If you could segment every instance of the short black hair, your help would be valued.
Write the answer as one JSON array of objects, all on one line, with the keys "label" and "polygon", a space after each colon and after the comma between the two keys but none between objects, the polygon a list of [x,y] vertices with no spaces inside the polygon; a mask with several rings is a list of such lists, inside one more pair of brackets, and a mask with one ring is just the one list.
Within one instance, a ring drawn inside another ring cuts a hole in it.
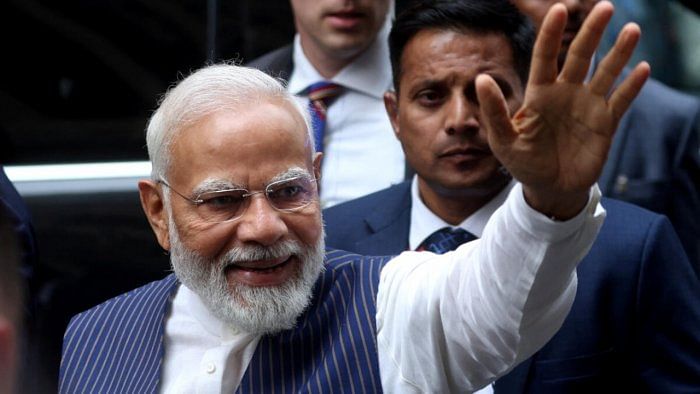
[{"label": "short black hair", "polygon": [[401,73],[401,57],[408,42],[421,31],[428,29],[450,30],[460,32],[469,32],[503,34],[509,42],[512,50],[516,71],[524,84],[527,80],[535,35],[534,27],[527,17],[521,13],[509,0],[418,0],[398,15],[393,24],[389,38],[390,57],[394,87],[398,92]]}]

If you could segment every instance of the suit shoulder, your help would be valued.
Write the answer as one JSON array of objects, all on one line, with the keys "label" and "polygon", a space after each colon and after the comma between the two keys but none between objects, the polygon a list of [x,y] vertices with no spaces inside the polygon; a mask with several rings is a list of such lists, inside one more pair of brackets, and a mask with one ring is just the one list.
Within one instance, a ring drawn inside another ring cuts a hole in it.
[{"label": "suit shoulder", "polygon": [[[355,250],[355,242],[373,233],[390,222],[399,218],[410,206],[410,180],[356,199],[325,209],[323,213],[328,245],[344,249]],[[357,250],[361,252],[371,252],[374,250]]]},{"label": "suit shoulder", "polygon": [[658,114],[675,114],[679,116],[690,117],[696,117],[700,110],[700,99],[670,87],[654,79],[649,79],[632,105],[631,109],[647,111]]},{"label": "suit shoulder", "polygon": [[397,199],[403,198],[410,189],[411,181],[406,181],[367,195],[324,209],[323,214],[327,227],[341,226],[345,223],[355,223],[362,220],[363,216],[369,212],[378,209],[384,209],[389,205],[393,205]]},{"label": "suit shoulder", "polygon": [[584,288],[594,288],[613,283],[620,289],[625,288],[632,293],[644,272],[654,272],[658,275],[673,275],[676,271],[688,272],[693,270],[678,237],[668,219],[664,216],[625,202],[604,197],[601,203],[608,213],[600,231],[589,252],[581,262],[578,269],[580,285]]},{"label": "suit shoulder", "polygon": [[330,269],[341,269],[345,267],[360,264],[364,265],[369,264],[382,266],[395,256],[371,256],[363,255],[334,248],[327,248],[325,258],[326,267]]},{"label": "suit shoulder", "polygon": [[364,279],[371,278],[378,280],[381,272],[384,267],[394,256],[372,256],[362,255],[335,248],[327,248],[325,258],[325,270],[323,276],[323,281],[332,281],[342,276],[347,276]]},{"label": "suit shoulder", "polygon": [[683,254],[683,250],[674,229],[667,217],[629,203],[609,198],[603,198],[601,203],[608,213],[589,255],[604,260],[642,259],[644,254],[653,249],[659,249],[664,253]]},{"label": "suit shoulder", "polygon": [[164,319],[172,292],[177,288],[177,281],[173,274],[162,280],[150,283],[135,290],[116,297],[74,317],[71,321],[64,337],[59,382],[61,392],[76,392],[87,387],[102,387],[102,392],[153,392],[158,383],[163,352],[162,339],[164,331]]},{"label": "suit shoulder", "polygon": [[292,43],[265,54],[245,64],[247,67],[256,68],[274,77],[280,78],[284,80],[288,79],[291,73],[293,66],[293,47]]},{"label": "suit shoulder", "polygon": [[116,312],[126,308],[131,309],[135,309],[144,307],[144,305],[165,299],[169,297],[178,282],[174,275],[172,274],[161,280],[152,282],[123,294],[119,295],[104,302],[73,317],[68,327],[67,333],[82,326],[84,322],[92,322],[89,324],[94,324],[99,321],[107,324],[114,317]]},{"label": "suit shoulder", "polygon": [[643,230],[650,226],[668,219],[664,216],[641,207],[627,202],[611,198],[603,197],[600,204],[606,209],[607,215],[604,225],[624,226],[628,227],[630,231],[638,232]]}]

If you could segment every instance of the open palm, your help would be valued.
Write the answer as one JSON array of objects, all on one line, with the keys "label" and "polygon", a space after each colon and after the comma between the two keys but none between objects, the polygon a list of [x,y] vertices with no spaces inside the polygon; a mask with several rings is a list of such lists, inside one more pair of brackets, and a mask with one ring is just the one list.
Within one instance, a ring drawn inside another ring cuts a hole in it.
[{"label": "open palm", "polygon": [[626,26],[621,32],[615,45],[602,61],[589,83],[584,83],[592,57],[613,11],[611,3],[601,2],[591,12],[571,46],[565,63],[560,73],[556,64],[567,16],[566,9],[560,4],[553,6],[545,18],[534,48],[530,74],[523,105],[512,118],[508,114],[504,99],[496,83],[489,76],[480,76],[477,85],[482,114],[489,138],[489,143],[495,155],[514,177],[536,193],[553,197],[585,193],[597,180],[601,172],[616,129],[620,119],[640,90],[649,75],[649,66],[645,63],[639,64],[620,85],[613,89],[613,85],[630,57],[640,35],[639,28],[633,24]]}]

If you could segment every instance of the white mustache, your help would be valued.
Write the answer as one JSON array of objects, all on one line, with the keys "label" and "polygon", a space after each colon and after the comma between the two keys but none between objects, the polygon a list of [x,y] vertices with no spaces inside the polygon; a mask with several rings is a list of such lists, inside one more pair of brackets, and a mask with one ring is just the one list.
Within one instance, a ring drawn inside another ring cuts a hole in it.
[{"label": "white mustache", "polygon": [[270,246],[254,245],[249,245],[231,248],[222,258],[223,266],[222,268],[252,261],[269,260],[284,258],[294,255],[299,255],[303,253],[304,249],[300,243],[292,240],[285,240]]}]

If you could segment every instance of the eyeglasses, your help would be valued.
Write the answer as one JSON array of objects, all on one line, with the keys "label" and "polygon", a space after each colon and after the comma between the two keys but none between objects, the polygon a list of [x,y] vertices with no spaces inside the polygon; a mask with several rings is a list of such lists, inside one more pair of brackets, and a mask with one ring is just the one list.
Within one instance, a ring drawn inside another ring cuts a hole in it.
[{"label": "eyeglasses", "polygon": [[202,193],[194,198],[190,198],[177,191],[164,180],[158,180],[158,183],[168,187],[178,195],[196,206],[196,210],[202,220],[209,222],[222,222],[231,221],[239,218],[244,214],[250,203],[251,197],[257,194],[264,194],[270,205],[277,211],[291,213],[300,211],[316,199],[316,178],[301,175],[269,183],[263,190],[251,191],[244,189],[231,189]]}]

